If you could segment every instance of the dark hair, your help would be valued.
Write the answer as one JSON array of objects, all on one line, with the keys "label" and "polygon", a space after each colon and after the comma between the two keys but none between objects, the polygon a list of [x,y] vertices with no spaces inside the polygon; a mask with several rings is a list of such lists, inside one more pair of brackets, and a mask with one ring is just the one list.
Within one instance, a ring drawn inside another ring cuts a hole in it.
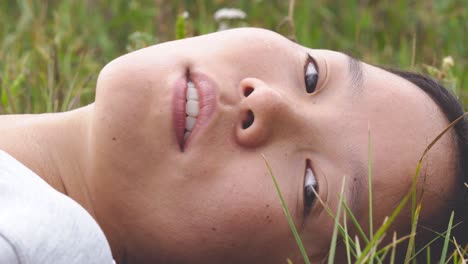
[{"label": "dark hair", "polygon": [[[463,248],[468,244],[468,187],[464,185],[468,182],[468,118],[465,117],[456,124],[453,128],[455,133],[456,151],[456,163],[457,170],[454,172],[458,180],[455,196],[456,201],[453,208],[448,208],[450,211],[453,210],[455,214],[454,223],[456,227],[452,229],[451,238],[454,237],[459,245]],[[464,109],[462,105],[454,94],[430,77],[414,73],[395,70],[387,70],[411,82],[426,92],[439,107],[442,111],[450,123],[460,117],[464,114]],[[449,216],[442,216],[446,217],[445,224],[445,229],[447,227]],[[442,233],[446,230],[436,230]],[[434,249],[433,244],[430,249]]]}]

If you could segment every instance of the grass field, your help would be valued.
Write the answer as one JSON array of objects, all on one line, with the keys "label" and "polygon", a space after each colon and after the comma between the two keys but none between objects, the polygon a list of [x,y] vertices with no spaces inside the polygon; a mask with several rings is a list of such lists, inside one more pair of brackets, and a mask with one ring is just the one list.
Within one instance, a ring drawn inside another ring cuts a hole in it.
[{"label": "grass field", "polygon": [[[290,1],[280,0],[242,0],[238,1],[218,0],[208,1],[128,0],[41,0],[2,0],[0,4],[0,114],[64,111],[93,102],[96,79],[101,68],[112,59],[129,51],[184,36],[193,36],[216,31],[222,25],[214,19],[214,11],[227,7],[239,8],[247,14],[246,18],[228,22],[230,27],[251,26],[272,29],[309,47],[344,51],[368,63],[427,73],[443,83],[461,98],[468,107],[468,0],[417,0],[413,1],[393,0],[335,0],[295,0],[294,9],[290,10]],[[463,263],[457,254],[448,252],[449,263]],[[185,20],[180,17],[186,11],[189,16]]]}]

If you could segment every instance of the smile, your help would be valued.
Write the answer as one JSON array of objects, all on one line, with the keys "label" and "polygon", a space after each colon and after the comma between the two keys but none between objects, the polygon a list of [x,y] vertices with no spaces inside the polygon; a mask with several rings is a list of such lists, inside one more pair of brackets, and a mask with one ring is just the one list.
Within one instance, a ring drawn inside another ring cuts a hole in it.
[{"label": "smile", "polygon": [[215,83],[207,76],[201,73],[187,72],[176,84],[173,105],[173,115],[175,131],[176,136],[179,147],[182,152],[186,151],[187,147],[206,126],[216,110],[217,102],[217,91]]}]

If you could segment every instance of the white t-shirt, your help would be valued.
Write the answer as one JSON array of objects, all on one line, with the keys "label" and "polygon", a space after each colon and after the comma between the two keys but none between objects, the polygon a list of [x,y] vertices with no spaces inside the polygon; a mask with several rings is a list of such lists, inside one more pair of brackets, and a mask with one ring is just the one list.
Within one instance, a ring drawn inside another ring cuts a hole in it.
[{"label": "white t-shirt", "polygon": [[37,175],[11,156],[0,150],[0,263],[19,264],[73,264],[91,263],[101,264],[106,263],[113,264],[111,250],[103,232],[89,213],[75,201],[54,189]]}]

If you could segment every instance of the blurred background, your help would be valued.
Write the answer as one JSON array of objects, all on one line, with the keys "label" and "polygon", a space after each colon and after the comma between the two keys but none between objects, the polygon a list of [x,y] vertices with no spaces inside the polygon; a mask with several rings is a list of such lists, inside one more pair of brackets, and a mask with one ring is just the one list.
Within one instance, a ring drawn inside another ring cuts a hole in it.
[{"label": "blurred background", "polygon": [[209,33],[231,27],[250,26],[271,29],[306,46],[344,51],[368,63],[390,67],[426,73],[437,79],[462,98],[464,104],[468,107],[468,0],[349,0],[345,1],[333,0],[242,0],[238,1],[218,0],[209,1],[201,0],[188,1],[146,0],[1,0],[0,5],[0,114],[13,113],[31,113],[69,110],[93,102],[96,79],[101,68],[112,59],[130,51],[166,41]]}]

